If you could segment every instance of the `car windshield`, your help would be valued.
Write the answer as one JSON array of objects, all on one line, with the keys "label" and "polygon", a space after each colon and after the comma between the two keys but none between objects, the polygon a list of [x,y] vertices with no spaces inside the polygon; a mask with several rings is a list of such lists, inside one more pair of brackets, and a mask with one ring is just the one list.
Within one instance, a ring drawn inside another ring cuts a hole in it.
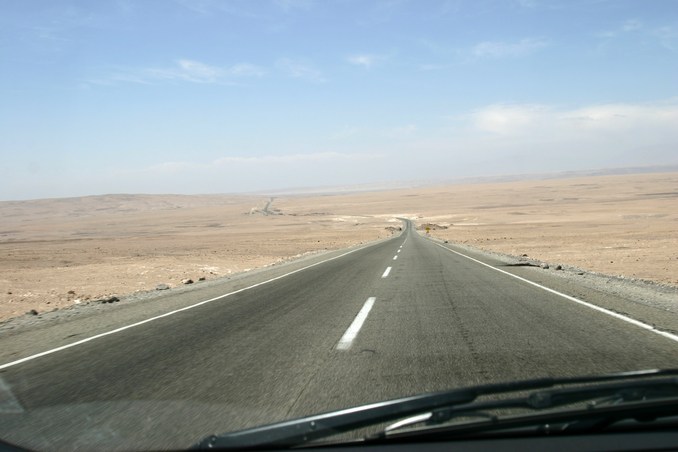
[{"label": "car windshield", "polygon": [[101,0],[0,0],[0,441],[35,450],[187,449],[207,437],[383,401],[482,385],[678,367],[678,4],[672,0],[369,0]]}]

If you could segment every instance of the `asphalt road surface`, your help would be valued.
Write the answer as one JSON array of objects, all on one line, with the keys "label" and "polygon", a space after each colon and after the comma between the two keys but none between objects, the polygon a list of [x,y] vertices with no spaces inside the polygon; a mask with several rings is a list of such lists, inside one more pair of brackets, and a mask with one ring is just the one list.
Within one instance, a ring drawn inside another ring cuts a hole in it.
[{"label": "asphalt road surface", "polygon": [[[538,377],[591,374],[649,368],[678,367],[678,338],[647,327],[661,322],[664,330],[678,330],[678,320],[662,312],[638,312],[642,325],[613,316],[617,300],[554,280],[532,284],[529,269],[511,268],[420,236],[407,221],[402,234],[370,245],[262,271],[215,286],[115,308],[110,312],[0,338],[0,438],[40,449],[145,448],[186,447],[211,434],[394,397],[483,383]],[[594,305],[604,305],[609,311],[594,310]]]}]

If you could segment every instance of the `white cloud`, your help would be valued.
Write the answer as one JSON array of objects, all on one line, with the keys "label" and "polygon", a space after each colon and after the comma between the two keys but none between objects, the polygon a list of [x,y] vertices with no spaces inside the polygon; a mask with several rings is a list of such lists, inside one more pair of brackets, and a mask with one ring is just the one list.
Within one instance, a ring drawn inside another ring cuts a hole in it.
[{"label": "white cloud", "polygon": [[544,135],[546,131],[573,134],[593,132],[597,131],[616,132],[626,135],[637,132],[641,129],[659,129],[671,134],[672,125],[678,124],[678,101],[652,104],[627,104],[619,103],[594,105],[571,109],[560,109],[552,106],[528,104],[511,105],[501,104],[487,106],[476,110],[467,116],[468,122],[474,130],[500,135],[532,135],[537,136]]},{"label": "white cloud", "polygon": [[287,76],[316,83],[323,83],[327,81],[321,72],[311,64],[305,61],[288,58],[281,58],[276,63],[277,67],[284,72]]},{"label": "white cloud", "polygon": [[545,117],[549,110],[548,107],[536,105],[505,105],[500,104],[483,107],[471,113],[469,117],[474,128],[479,131],[497,134],[516,134],[528,128],[533,127]]},{"label": "white cloud", "polygon": [[571,121],[576,122],[578,128],[590,130],[628,132],[641,129],[648,130],[659,130],[673,128],[678,122],[678,105],[669,103],[667,104],[609,104],[590,106],[561,113],[558,118],[562,121]]},{"label": "white cloud", "polygon": [[547,105],[490,105],[476,110],[456,119],[448,131],[449,142],[429,143],[431,149],[454,154],[456,167],[465,169],[466,173],[485,174],[511,174],[653,165],[678,163],[678,155],[675,151],[678,139],[678,100],[674,99],[669,101],[643,104],[622,103],[591,105],[569,108]]},{"label": "white cloud", "polygon": [[529,55],[547,46],[548,42],[542,39],[530,38],[526,38],[516,42],[488,41],[478,43],[471,49],[471,53],[476,57],[481,58],[495,58],[520,57]]},{"label": "white cloud", "polygon": [[222,70],[216,67],[205,64],[197,61],[189,60],[178,60],[177,63],[180,69],[176,71],[171,71],[167,72],[174,77],[184,79],[188,81],[203,83],[205,82],[212,83],[218,79]]},{"label": "white cloud", "polygon": [[265,70],[258,66],[247,63],[240,63],[230,67],[227,72],[229,75],[239,77],[247,77],[252,76],[257,77],[261,77],[265,74]]},{"label": "white cloud", "polygon": [[378,62],[384,58],[376,55],[366,54],[357,54],[355,55],[351,55],[347,57],[347,61],[351,64],[355,65],[362,66],[369,69]]}]

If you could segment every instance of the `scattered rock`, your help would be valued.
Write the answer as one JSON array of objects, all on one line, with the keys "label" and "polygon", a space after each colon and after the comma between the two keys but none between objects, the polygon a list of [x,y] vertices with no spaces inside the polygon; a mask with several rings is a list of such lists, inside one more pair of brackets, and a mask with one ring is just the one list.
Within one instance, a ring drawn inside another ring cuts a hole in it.
[{"label": "scattered rock", "polygon": [[528,257],[528,254],[523,254],[520,256],[524,257]]},{"label": "scattered rock", "polygon": [[206,279],[206,277],[199,277],[198,281],[205,281]]},{"label": "scattered rock", "polygon": [[562,265],[557,265],[555,268],[555,270],[563,270],[563,269]]},{"label": "scattered rock", "polygon": [[12,295],[12,292],[10,291],[7,292],[8,295]]},{"label": "scattered rock", "polygon": [[110,296],[112,297],[105,298],[98,300],[101,304],[112,303],[120,301],[118,297],[114,296]]},{"label": "scattered rock", "polygon": [[444,240],[444,243],[448,243],[448,240]]},{"label": "scattered rock", "polygon": [[162,284],[158,284],[155,289],[158,290],[166,290],[170,289],[170,286],[164,283],[160,283]]},{"label": "scattered rock", "polygon": [[448,229],[448,226],[440,225],[433,223],[425,223],[420,225],[415,229],[420,230],[426,230],[427,228],[430,230],[441,230]]},{"label": "scattered rock", "polygon": [[187,285],[189,284],[193,284],[195,282],[191,279],[185,279],[181,281],[183,285],[184,284]]},{"label": "scattered rock", "polygon": [[545,263],[541,263],[540,266],[543,269],[550,269],[549,264]]},{"label": "scattered rock", "polygon": [[74,295],[77,293],[73,290],[70,290],[66,293],[69,295]]},{"label": "scattered rock", "polygon": [[72,302],[75,304],[81,304],[81,300],[80,299],[76,299]]},{"label": "scattered rock", "polygon": [[577,275],[581,275],[580,276],[585,274],[583,273],[585,272],[577,272]]},{"label": "scattered rock", "polygon": [[29,315],[38,315],[38,313],[35,309],[32,309],[26,313]]}]

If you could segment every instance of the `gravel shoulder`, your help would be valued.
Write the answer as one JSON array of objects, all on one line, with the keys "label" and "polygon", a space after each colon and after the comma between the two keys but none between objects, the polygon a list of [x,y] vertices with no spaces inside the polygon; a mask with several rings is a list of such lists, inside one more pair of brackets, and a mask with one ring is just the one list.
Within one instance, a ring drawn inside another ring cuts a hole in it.
[{"label": "gravel shoulder", "polygon": [[434,237],[428,237],[433,241],[503,270],[571,296],[654,326],[659,330],[678,334],[678,287],[672,285],[646,280],[608,275],[557,262],[546,262],[525,256],[518,256],[480,249],[464,244],[455,243]]},{"label": "gravel shoulder", "polygon": [[389,239],[381,239],[339,250],[311,252],[290,260],[276,263],[260,268],[215,279],[198,282],[165,290],[152,290],[117,296],[118,301],[113,302],[91,301],[55,310],[37,315],[26,314],[0,322],[0,364],[6,363],[50,349],[70,344],[79,340],[119,328],[217,297],[224,295],[341,255],[345,253],[378,243]]}]

